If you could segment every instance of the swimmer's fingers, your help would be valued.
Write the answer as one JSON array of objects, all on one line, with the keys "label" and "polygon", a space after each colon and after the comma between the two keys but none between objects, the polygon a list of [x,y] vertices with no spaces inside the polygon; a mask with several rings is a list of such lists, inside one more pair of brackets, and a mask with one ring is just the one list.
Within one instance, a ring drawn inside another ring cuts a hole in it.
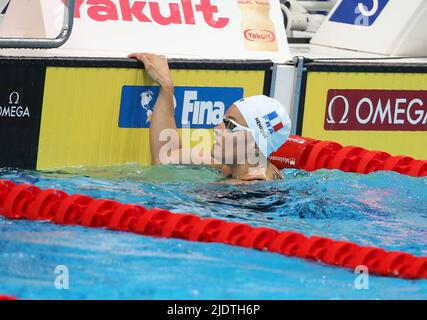
[{"label": "swimmer's fingers", "polygon": [[137,58],[138,54],[139,53],[132,53],[127,56],[129,58],[133,58],[137,59],[138,57]]},{"label": "swimmer's fingers", "polygon": [[163,83],[167,83],[167,84],[171,83],[171,80],[169,72],[168,62],[165,56],[148,53],[133,53],[128,56],[130,58],[134,58],[140,61],[144,64],[145,69],[151,78],[156,82],[160,84]]},{"label": "swimmer's fingers", "polygon": [[167,66],[167,60],[165,56],[148,53],[133,53],[128,55],[128,58],[133,58],[138,60],[143,63],[144,63],[145,67],[152,67],[156,66],[161,67]]},{"label": "swimmer's fingers", "polygon": [[133,58],[145,63],[145,62],[149,62],[154,63],[157,61],[162,61],[162,62],[166,61],[166,60],[165,56],[148,53],[132,53],[128,55],[128,58]]},{"label": "swimmer's fingers", "polygon": [[148,55],[150,54],[144,53],[132,53],[128,55],[128,58],[131,58],[139,60],[139,61],[144,63],[148,58]]},{"label": "swimmer's fingers", "polygon": [[139,60],[141,56],[142,58],[142,56],[146,54],[144,53],[132,53],[128,55],[128,58],[134,58]]}]

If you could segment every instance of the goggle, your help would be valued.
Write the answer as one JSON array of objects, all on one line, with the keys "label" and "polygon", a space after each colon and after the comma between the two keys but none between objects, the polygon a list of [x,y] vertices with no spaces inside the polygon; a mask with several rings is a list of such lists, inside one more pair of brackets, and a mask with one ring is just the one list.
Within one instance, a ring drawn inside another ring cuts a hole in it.
[{"label": "goggle", "polygon": [[230,119],[225,119],[224,117],[223,121],[225,128],[231,132],[244,131],[251,131],[249,128],[242,126],[235,122],[234,120]]}]

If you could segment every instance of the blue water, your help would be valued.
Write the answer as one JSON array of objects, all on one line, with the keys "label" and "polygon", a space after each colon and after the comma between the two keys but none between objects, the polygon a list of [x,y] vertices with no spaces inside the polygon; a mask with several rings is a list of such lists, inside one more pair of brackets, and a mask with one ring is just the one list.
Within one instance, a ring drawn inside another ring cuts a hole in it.
[{"label": "blue water", "polygon": [[[46,222],[13,221],[0,218],[0,293],[12,294],[24,299],[427,299],[427,281],[421,280],[416,281],[370,276],[368,290],[355,289],[356,275],[351,271],[270,253],[219,244],[196,243],[172,239],[160,239],[102,229],[57,226]],[[149,208],[160,207],[177,212],[186,212],[283,230],[293,230],[309,235],[317,235],[421,255],[427,257],[427,178],[417,179],[389,172],[360,175],[327,170],[314,173],[291,170],[284,171],[285,181],[265,182],[239,186],[225,184],[217,172],[205,168],[171,167],[146,168],[133,165],[98,169],[90,168],[76,168],[53,172],[41,172],[0,170],[0,177],[20,183],[31,183],[43,188],[58,188],[70,193],[83,193],[98,198],[108,198],[128,203],[137,203]],[[69,290],[55,289],[55,269],[58,265],[67,267],[69,274]]]}]

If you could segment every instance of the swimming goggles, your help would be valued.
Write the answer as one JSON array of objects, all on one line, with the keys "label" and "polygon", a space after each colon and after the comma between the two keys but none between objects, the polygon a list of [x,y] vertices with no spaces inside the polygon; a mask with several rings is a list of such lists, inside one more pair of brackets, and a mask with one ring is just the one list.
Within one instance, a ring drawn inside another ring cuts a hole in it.
[{"label": "swimming goggles", "polygon": [[240,125],[238,123],[231,119],[225,119],[224,117],[223,121],[226,129],[230,131],[230,132],[245,131],[250,131],[252,130],[248,128]]}]

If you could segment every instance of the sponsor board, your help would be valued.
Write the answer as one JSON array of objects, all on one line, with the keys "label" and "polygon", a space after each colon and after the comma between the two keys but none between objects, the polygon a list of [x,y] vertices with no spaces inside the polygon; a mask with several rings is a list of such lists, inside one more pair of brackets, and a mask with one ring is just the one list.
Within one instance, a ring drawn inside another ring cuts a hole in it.
[{"label": "sponsor board", "polygon": [[319,28],[309,43],[313,44],[372,53],[389,56],[410,56],[415,57],[424,56],[427,49],[427,35],[425,31],[427,27],[427,0],[412,0],[408,1],[398,0],[339,0],[326,19]]},{"label": "sponsor board", "polygon": [[[195,87],[179,87],[175,86],[174,94],[175,121],[178,128],[187,128],[210,129],[221,123],[226,110],[236,101],[243,98],[243,88]],[[119,128],[149,128],[154,105],[157,99],[159,92],[159,87],[147,86],[124,86],[122,90],[119,119]]]},{"label": "sponsor board", "polygon": [[6,14],[11,1],[12,0],[0,0],[0,15],[4,15]]},{"label": "sponsor board", "polygon": [[328,91],[326,107],[324,128],[327,130],[349,130],[362,131],[366,130],[375,131],[427,131],[427,90],[412,91],[398,90],[338,90],[332,89]]},{"label": "sponsor board", "polygon": [[0,0],[0,24],[2,23],[3,19],[6,14],[11,0]]},{"label": "sponsor board", "polygon": [[22,100],[21,99],[21,94],[17,91],[12,91],[9,96],[9,98],[7,102],[7,104],[0,105],[0,118],[30,118],[30,110],[28,106],[24,105],[21,104]]},{"label": "sponsor board", "polygon": [[374,24],[377,19],[381,14],[387,5],[390,0],[343,0],[334,11],[329,20],[333,22],[341,23],[360,26],[364,26],[368,27]]},{"label": "sponsor board", "polygon": [[3,75],[0,79],[0,167],[15,167],[29,169],[35,169],[36,165],[39,132],[44,79],[44,68],[35,66],[20,66],[3,64],[0,68],[0,73]]},{"label": "sponsor board", "polygon": [[372,73],[332,72],[308,72],[307,81],[302,131],[302,135],[318,139],[336,141],[343,144],[361,146],[369,149],[386,151],[394,155],[406,154],[419,159],[427,159],[427,133],[427,74]]},{"label": "sponsor board", "polygon": [[[280,62],[284,62],[291,59],[279,0],[229,0],[225,1],[215,0],[153,0],[149,1],[133,0],[76,0],[73,31],[69,40],[61,49],[84,50],[93,50],[97,52],[106,52],[111,56],[121,56],[130,52],[150,52],[164,54],[171,57],[213,59],[268,59]],[[51,12],[59,12],[63,5],[62,0],[42,1],[42,5],[47,33],[51,34],[58,29],[58,21],[53,22]]]},{"label": "sponsor board", "polygon": [[[151,164],[151,158],[149,140],[149,119],[159,88],[149,81],[144,69],[47,67],[40,135],[37,169],[44,169],[79,165],[94,166],[117,165],[131,162],[146,165]],[[265,71],[211,70],[171,70],[176,88],[177,115],[176,120],[180,133],[202,128],[209,132],[222,118],[223,112],[234,102],[244,96],[264,94]]]}]

